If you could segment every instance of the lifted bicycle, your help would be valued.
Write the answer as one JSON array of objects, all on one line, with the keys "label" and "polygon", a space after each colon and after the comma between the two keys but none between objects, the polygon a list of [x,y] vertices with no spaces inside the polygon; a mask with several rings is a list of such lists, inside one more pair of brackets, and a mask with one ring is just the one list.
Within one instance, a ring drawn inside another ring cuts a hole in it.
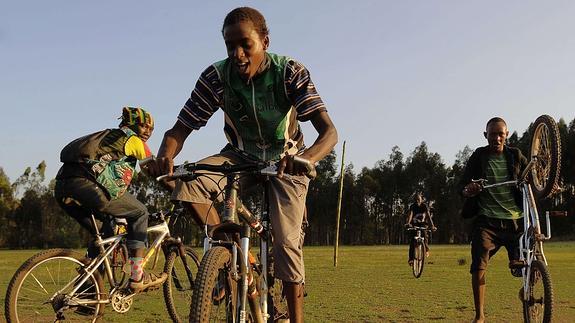
[{"label": "lifted bicycle", "polygon": [[552,318],[554,301],[553,289],[550,275],[547,267],[548,263],[543,250],[543,242],[551,238],[550,213],[546,211],[546,229],[544,234],[542,230],[535,197],[546,198],[554,194],[558,189],[560,167],[561,147],[558,127],[553,119],[547,115],[543,115],[536,120],[533,127],[535,129],[530,149],[531,160],[518,180],[490,184],[484,179],[474,180],[484,189],[507,185],[516,185],[520,188],[523,198],[523,219],[524,231],[519,240],[520,258],[519,266],[521,269],[523,286],[519,292],[519,297],[522,302],[524,322],[550,322]]}]

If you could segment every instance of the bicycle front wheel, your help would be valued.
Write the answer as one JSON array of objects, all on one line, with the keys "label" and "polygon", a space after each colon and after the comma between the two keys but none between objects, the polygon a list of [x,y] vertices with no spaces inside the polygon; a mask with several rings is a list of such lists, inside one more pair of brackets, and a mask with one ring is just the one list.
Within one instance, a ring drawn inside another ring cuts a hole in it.
[{"label": "bicycle front wheel", "polygon": [[522,299],[523,306],[524,322],[528,323],[541,322],[546,323],[551,322],[553,309],[553,290],[549,273],[546,264],[539,260],[534,260],[531,264],[529,271],[530,271],[530,279],[528,287],[527,299]]},{"label": "bicycle front wheel", "polygon": [[419,278],[421,275],[423,271],[425,259],[425,251],[424,244],[420,241],[419,240],[416,244],[414,252],[414,259],[412,268],[413,270],[413,274],[415,278]]},{"label": "bicycle front wheel", "polygon": [[185,251],[181,256],[178,248],[171,248],[167,256],[164,272],[168,273],[168,278],[163,286],[164,298],[168,312],[173,322],[189,322],[189,317],[190,307],[194,285],[194,280],[197,274],[199,263],[198,256],[191,247],[184,247]]},{"label": "bicycle front wheel", "polygon": [[69,294],[84,276],[83,272],[85,259],[83,256],[71,250],[61,249],[51,249],[37,254],[26,261],[15,273],[8,286],[5,303],[5,315],[8,322],[53,322],[63,320],[72,322],[83,321],[98,322],[105,305],[100,302],[104,299],[102,279],[96,270],[71,298]]},{"label": "bicycle front wheel", "polygon": [[190,311],[190,322],[204,323],[205,322],[234,322],[236,302],[236,293],[237,287],[236,282],[230,277],[231,261],[231,254],[229,250],[223,247],[214,247],[207,252],[202,259],[198,273],[192,299],[192,303]]},{"label": "bicycle front wheel", "polygon": [[546,198],[552,195],[559,187],[559,182],[561,163],[561,143],[559,129],[554,119],[547,115],[543,115],[537,118],[533,126],[534,131],[530,149],[530,158],[536,158],[536,162],[531,171],[531,179],[534,192],[538,198]]}]

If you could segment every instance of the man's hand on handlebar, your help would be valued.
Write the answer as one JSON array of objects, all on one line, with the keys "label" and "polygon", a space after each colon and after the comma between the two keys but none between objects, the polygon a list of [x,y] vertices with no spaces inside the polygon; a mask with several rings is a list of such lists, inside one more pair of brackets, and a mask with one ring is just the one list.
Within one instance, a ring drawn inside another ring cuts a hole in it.
[{"label": "man's hand on handlebar", "polygon": [[[167,174],[171,175],[173,172],[173,159],[168,157],[153,157],[151,158],[144,161],[146,162],[140,162],[140,168],[149,176],[156,178],[159,176]],[[175,188],[175,183],[172,181],[160,180],[159,183],[170,192]]]},{"label": "man's hand on handlebar", "polygon": [[471,182],[465,186],[462,192],[463,196],[468,197],[472,197],[478,195],[482,190],[482,185],[478,182]]},{"label": "man's hand on handlebar", "polygon": [[284,173],[292,175],[305,175],[311,178],[315,178],[316,174],[315,166],[308,160],[304,158],[298,156],[292,155],[285,155],[278,163],[278,168],[277,173],[280,178],[282,177]]},{"label": "man's hand on handlebar", "polygon": [[156,157],[148,160],[144,164],[140,163],[141,168],[151,177],[156,177],[167,174],[171,175],[173,171],[173,167],[174,163],[172,158],[166,157]]}]

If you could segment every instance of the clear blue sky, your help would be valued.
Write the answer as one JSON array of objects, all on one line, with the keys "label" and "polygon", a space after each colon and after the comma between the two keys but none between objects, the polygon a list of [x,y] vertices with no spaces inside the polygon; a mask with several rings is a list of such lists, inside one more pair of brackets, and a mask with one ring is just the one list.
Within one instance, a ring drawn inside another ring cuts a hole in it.
[{"label": "clear blue sky", "polygon": [[[456,153],[466,145],[473,147],[485,144],[482,134],[486,120],[495,115],[506,118],[511,130],[523,131],[540,113],[572,120],[575,115],[575,1],[327,1],[293,0],[289,1],[248,1],[240,4],[258,8],[266,17],[271,33],[270,51],[296,58],[307,66],[339,132],[340,142],[336,148],[339,155],[343,140],[347,140],[346,159],[357,167],[372,167],[379,160],[387,157],[396,144],[406,156],[422,141],[426,141],[431,151],[439,153],[447,164],[452,164]],[[0,164],[13,182],[25,168],[46,160],[48,178],[52,178],[59,167],[59,151],[68,141],[85,134],[115,125],[123,105],[142,105],[156,116],[156,130],[149,144],[156,153],[164,132],[175,123],[177,114],[189,95],[201,71],[210,64],[225,57],[225,48],[220,31],[224,15],[240,3],[233,1],[67,1],[3,1],[0,7]],[[189,138],[179,159],[191,161],[216,152],[225,144],[221,111],[211,119],[207,126]],[[304,128],[308,144],[315,138],[315,131],[308,124]]]}]

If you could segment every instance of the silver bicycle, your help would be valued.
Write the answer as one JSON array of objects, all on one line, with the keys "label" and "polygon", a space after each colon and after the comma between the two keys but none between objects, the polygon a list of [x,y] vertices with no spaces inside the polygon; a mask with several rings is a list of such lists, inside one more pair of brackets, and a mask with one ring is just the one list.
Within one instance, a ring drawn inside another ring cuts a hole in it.
[{"label": "silver bicycle", "polygon": [[[128,287],[128,281],[125,277],[127,256],[125,250],[126,222],[121,220],[116,222],[120,228],[113,237],[103,238],[93,214],[92,220],[96,233],[96,244],[100,249],[100,254],[92,260],[79,253],[69,249],[52,249],[40,252],[27,260],[15,273],[8,286],[5,303],[5,315],[8,322],[42,322],[85,321],[96,322],[101,320],[105,305],[110,305],[117,313],[125,313],[131,308],[135,295]],[[170,236],[169,224],[175,220],[181,211],[176,211],[165,214],[161,212],[150,215],[150,221],[158,223],[147,228],[147,232],[157,234],[143,261],[143,266],[147,263],[153,262],[152,271],[156,265],[159,253],[163,251],[166,258],[164,272],[168,273],[168,278],[164,284],[164,297],[169,314],[174,322],[186,322],[196,272],[199,265],[198,257],[192,248],[184,245],[181,240]],[[105,289],[103,277],[108,279],[110,290]]]}]

